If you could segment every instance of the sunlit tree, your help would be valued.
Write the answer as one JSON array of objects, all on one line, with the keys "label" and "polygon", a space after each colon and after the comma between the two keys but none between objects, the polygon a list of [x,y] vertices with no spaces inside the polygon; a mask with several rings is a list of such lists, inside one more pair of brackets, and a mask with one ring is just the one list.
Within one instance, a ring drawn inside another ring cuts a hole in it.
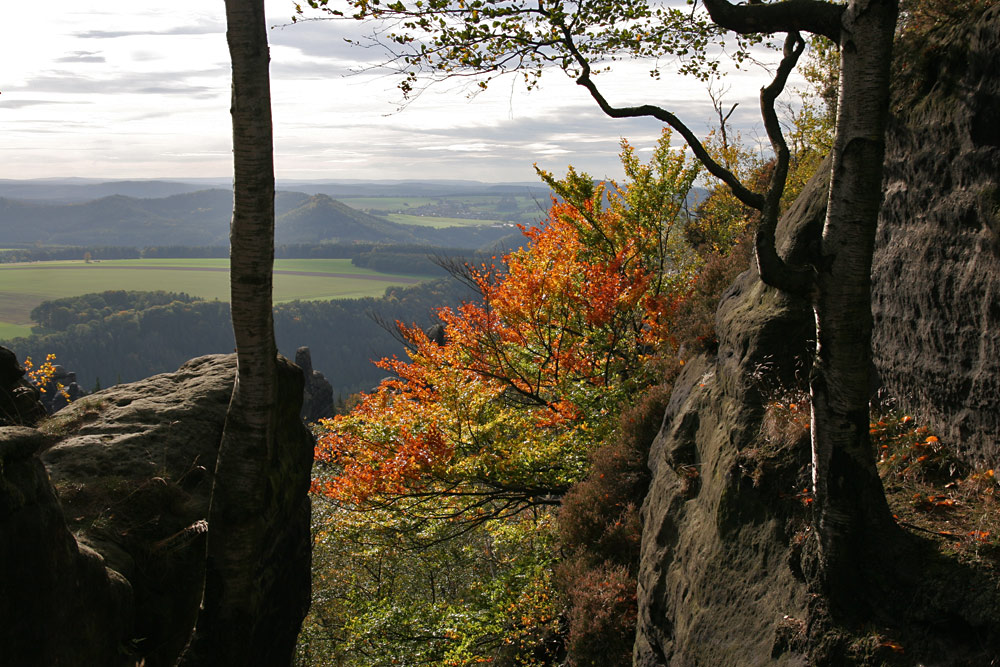
[{"label": "sunlit tree", "polygon": [[[553,513],[569,489],[589,471],[591,453],[611,434],[621,411],[658,375],[651,358],[673,353],[672,315],[689,292],[700,261],[683,239],[684,202],[699,170],[680,152],[671,150],[665,133],[648,164],[642,164],[629,144],[623,144],[624,185],[598,183],[572,169],[564,179],[541,175],[559,196],[544,227],[524,229],[525,246],[489,264],[467,267],[461,275],[479,290],[483,301],[440,311],[444,341],[413,327],[399,325],[410,347],[407,360],[385,359],[379,364],[394,375],[347,414],[322,423],[317,454],[321,467],[314,484],[326,519],[319,531],[325,544],[356,554],[348,561],[332,553],[329,577],[375,587],[386,596],[357,596],[351,608],[362,618],[353,632],[347,630],[348,605],[334,604],[344,639],[358,650],[378,635],[374,619],[386,618],[384,606],[397,610],[395,632],[401,636],[427,635],[442,664],[464,664],[500,651],[542,652],[559,631],[559,608],[551,579],[556,556]],[[457,582],[444,587],[438,574],[441,559],[449,559]],[[392,572],[393,586],[375,584]]]}]

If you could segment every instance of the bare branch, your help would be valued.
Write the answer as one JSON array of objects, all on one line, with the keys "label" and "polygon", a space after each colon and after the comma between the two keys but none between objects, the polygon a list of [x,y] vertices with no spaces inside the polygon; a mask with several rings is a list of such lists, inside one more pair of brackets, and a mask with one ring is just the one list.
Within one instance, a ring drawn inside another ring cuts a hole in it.
[{"label": "bare branch", "polygon": [[743,204],[758,210],[762,210],[765,202],[765,197],[746,188],[734,174],[713,159],[691,130],[674,114],[660,107],[648,104],[632,107],[614,107],[609,104],[592,80],[590,63],[577,49],[569,30],[563,26],[564,44],[571,53],[581,68],[581,73],[576,83],[586,88],[605,114],[613,118],[652,117],[665,123],[681,134],[692,150],[695,156],[712,175],[723,181]]},{"label": "bare branch", "polygon": [[755,240],[756,257],[761,278],[765,283],[789,293],[804,297],[809,295],[815,282],[815,271],[810,267],[791,267],[778,255],[775,244],[775,235],[781,199],[785,187],[790,159],[789,149],[783,135],[775,109],[775,101],[786,85],[788,76],[793,69],[805,47],[805,43],[798,32],[790,32],[786,37],[781,61],[773,81],[761,90],[761,111],[766,129],[776,160]]},{"label": "bare branch", "polygon": [[780,2],[767,4],[745,4],[735,5],[727,0],[702,0],[713,21],[720,26],[741,34],[759,33],[796,32],[802,31],[825,36],[838,43],[841,31],[841,16],[847,7],[822,0],[784,0]]}]

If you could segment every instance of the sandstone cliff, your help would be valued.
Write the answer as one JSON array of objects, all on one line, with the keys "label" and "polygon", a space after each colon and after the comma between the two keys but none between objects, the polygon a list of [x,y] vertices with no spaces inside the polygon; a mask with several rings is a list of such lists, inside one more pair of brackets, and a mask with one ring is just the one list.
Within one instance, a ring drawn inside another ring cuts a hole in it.
[{"label": "sandstone cliff", "polygon": [[957,444],[966,457],[1000,465],[1000,79],[996,70],[1000,45],[1000,6],[995,6],[974,24],[937,31],[922,48],[924,56],[897,105],[888,140],[885,179],[886,196],[880,221],[873,272],[874,355],[882,379],[891,394],[933,426],[939,435]]},{"label": "sandstone cliff", "polygon": [[[994,665],[1000,628],[1000,593],[992,576],[940,556],[914,535],[886,535],[886,545],[871,545],[871,568],[857,576],[875,583],[854,614],[831,615],[813,577],[809,511],[802,492],[809,486],[809,452],[805,429],[768,432],[767,401],[793,395],[804,389],[814,324],[808,305],[762,285],[754,269],[742,275],[723,297],[716,315],[719,353],[690,361],[677,383],[648,463],[654,476],[643,509],[636,665],[726,665],[887,664]],[[1000,162],[1000,96],[996,54],[1000,52],[1000,6],[979,18],[933,34],[905,97],[898,99],[888,145],[885,200],[874,267],[875,364],[888,391],[972,459],[1000,459]],[[814,180],[780,223],[778,248],[793,259],[804,251],[825,209],[823,183]],[[890,627],[906,648],[902,654],[886,643],[862,641],[876,627]]]},{"label": "sandstone cliff", "polygon": [[[216,455],[235,375],[235,355],[215,355],[192,360],[176,371],[102,391],[75,402],[40,425],[39,430],[20,428],[0,429],[3,483],[0,489],[0,584],[6,617],[0,619],[0,645],[14,648],[3,657],[18,665],[172,665],[191,633],[200,600],[209,501]],[[279,368],[284,445],[274,478],[279,481],[272,519],[276,535],[272,561],[262,565],[262,608],[266,608],[277,654],[290,655],[309,600],[309,505],[307,495],[312,457],[312,438],[299,419],[303,383],[301,370],[282,359]]]}]

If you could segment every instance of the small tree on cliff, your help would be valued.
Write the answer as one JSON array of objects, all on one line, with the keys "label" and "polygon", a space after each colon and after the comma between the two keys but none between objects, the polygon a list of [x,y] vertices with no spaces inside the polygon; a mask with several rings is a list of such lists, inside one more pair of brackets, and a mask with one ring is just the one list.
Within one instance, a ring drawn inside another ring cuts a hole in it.
[{"label": "small tree on cliff", "polygon": [[277,353],[272,320],[272,280],[274,221],[274,187],[272,133],[268,68],[269,61],[263,0],[226,0],[227,37],[232,63],[232,118],[234,157],[234,210],[231,225],[231,297],[233,326],[237,347],[238,372],[228,411],[217,462],[211,500],[204,598],[194,634],[180,665],[247,665],[280,664],[270,648],[268,629],[255,627],[253,613],[258,606],[258,569],[266,560],[264,536],[269,486],[267,463],[275,441],[275,410],[277,395]]},{"label": "small tree on cliff", "polygon": [[[493,76],[517,70],[532,84],[545,68],[558,67],[577,79],[606,114],[614,118],[654,116],[679,132],[710,173],[725,182],[741,202],[762,212],[755,246],[758,268],[765,283],[811,302],[816,318],[816,354],[811,376],[813,475],[822,585],[848,604],[852,598],[849,572],[864,559],[869,542],[893,526],[876,470],[867,430],[871,349],[870,271],[881,192],[881,173],[889,92],[889,71],[899,0],[774,0],[735,4],[727,0],[688,0],[689,9],[649,0],[417,0],[347,0],[343,11],[326,0],[308,0],[310,6],[338,15],[384,22],[381,35],[395,65],[405,73],[403,92],[410,92],[423,73],[437,78],[475,74],[484,88]],[[593,66],[618,56],[653,57],[672,55],[682,59],[681,71],[706,76],[718,66],[707,54],[707,45],[735,35],[738,58],[746,57],[745,47],[772,33],[785,33],[783,56],[773,81],[761,91],[761,115],[775,155],[775,169],[765,192],[754,192],[714,159],[686,125],[671,111],[656,105],[614,106],[595,83]],[[788,266],[775,250],[774,234],[790,156],[773,105],[804,48],[802,32],[825,36],[840,47],[840,87],[828,212],[817,251],[809,266]]]}]

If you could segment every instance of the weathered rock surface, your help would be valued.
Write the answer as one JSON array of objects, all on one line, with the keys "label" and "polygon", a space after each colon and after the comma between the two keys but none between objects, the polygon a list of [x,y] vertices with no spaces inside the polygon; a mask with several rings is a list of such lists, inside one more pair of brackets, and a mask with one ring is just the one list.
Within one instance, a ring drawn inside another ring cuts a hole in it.
[{"label": "weathered rock surface", "polygon": [[[116,665],[145,660],[145,666],[173,665],[193,629],[200,599],[204,568],[206,523],[215,462],[235,375],[235,355],[215,355],[191,360],[176,371],[98,392],[68,406],[41,425],[41,432],[28,430],[19,437],[39,440],[34,450],[44,449],[40,459],[28,455],[19,466],[35,471],[31,478],[4,465],[4,486],[33,484],[41,501],[24,501],[20,523],[2,525],[3,547],[14,542],[6,536],[15,534],[24,549],[72,554],[78,549],[94,584],[80,579],[79,590],[60,589],[64,597],[35,605],[22,620],[34,630],[33,645],[60,644],[60,625],[48,622],[59,615],[62,606],[94,618],[95,633],[103,626],[104,633],[94,646],[111,644],[118,661],[98,659],[49,660],[40,655],[12,653],[18,665]],[[267,623],[274,631],[274,645],[289,656],[309,599],[309,504],[307,495],[312,457],[312,439],[299,419],[302,391],[301,372],[284,359],[279,364],[279,387],[283,389],[280,423],[284,437],[270,493],[274,496],[272,559],[261,565],[261,599],[269,605]],[[46,536],[48,529],[29,518],[36,514],[51,514],[49,525],[65,518],[71,532],[61,533],[59,546]],[[36,566],[24,559],[22,580],[38,580],[51,566],[39,556]],[[39,592],[32,588],[11,599],[13,608],[36,604],[29,599]],[[44,474],[43,461],[61,502],[63,515]],[[71,579],[73,570],[65,567],[58,570]],[[66,636],[84,641],[79,632]],[[0,570],[5,586],[8,569]]]},{"label": "weathered rock surface", "polygon": [[921,78],[907,99],[900,100],[888,140],[885,178],[886,197],[880,222],[873,272],[874,354],[881,378],[891,394],[969,458],[1000,465],[1000,79],[997,75],[997,55],[1000,51],[1000,6],[993,6],[978,22],[936,33],[926,45],[927,61]]},{"label": "weathered rock surface", "polygon": [[[807,483],[808,443],[805,432],[776,442],[760,433],[765,401],[802,386],[813,327],[809,305],[763,285],[754,269],[743,274],[723,297],[715,320],[719,344],[717,357],[702,356],[689,362],[675,385],[660,434],[654,442],[649,459],[653,480],[643,507],[642,553],[638,581],[639,611],[635,665],[714,665],[803,664],[803,657],[786,648],[789,633],[796,633],[805,616],[808,590],[794,564],[805,523],[796,493]],[[803,239],[815,236],[825,214],[826,175],[814,179],[779,226],[779,245],[792,261],[801,261],[808,247]]]},{"label": "weathered rock surface", "polygon": [[[872,568],[858,573],[860,580],[886,582],[866,593],[852,619],[828,609],[814,578],[815,557],[806,508],[797,496],[808,487],[808,440],[767,432],[766,400],[804,383],[814,321],[807,306],[762,285],[753,269],[742,275],[724,296],[717,313],[718,356],[693,359],[678,380],[649,460],[654,479],[642,509],[644,523],[638,593],[639,611],[635,665],[902,664],[993,665],[1000,620],[1000,597],[992,575],[939,555],[917,538],[899,531],[873,549]],[[926,47],[925,75],[914,98],[901,102],[890,133],[886,175],[887,191],[874,267],[875,363],[889,392],[972,459],[1000,460],[1000,93],[996,55],[1000,50],[1000,7],[993,7],[980,19],[938,33]],[[813,182],[778,228],[792,257],[807,250],[808,228],[821,220],[824,197]],[[876,623],[903,638],[906,654],[859,652],[853,641],[870,633]]]},{"label": "weathered rock surface", "polygon": [[130,642],[136,637],[132,624],[133,591],[123,575],[108,566],[99,553],[75,540],[68,527],[58,500],[38,455],[39,451],[52,444],[54,438],[26,427],[0,427],[0,664],[23,667],[98,665],[111,667],[135,664]]}]

